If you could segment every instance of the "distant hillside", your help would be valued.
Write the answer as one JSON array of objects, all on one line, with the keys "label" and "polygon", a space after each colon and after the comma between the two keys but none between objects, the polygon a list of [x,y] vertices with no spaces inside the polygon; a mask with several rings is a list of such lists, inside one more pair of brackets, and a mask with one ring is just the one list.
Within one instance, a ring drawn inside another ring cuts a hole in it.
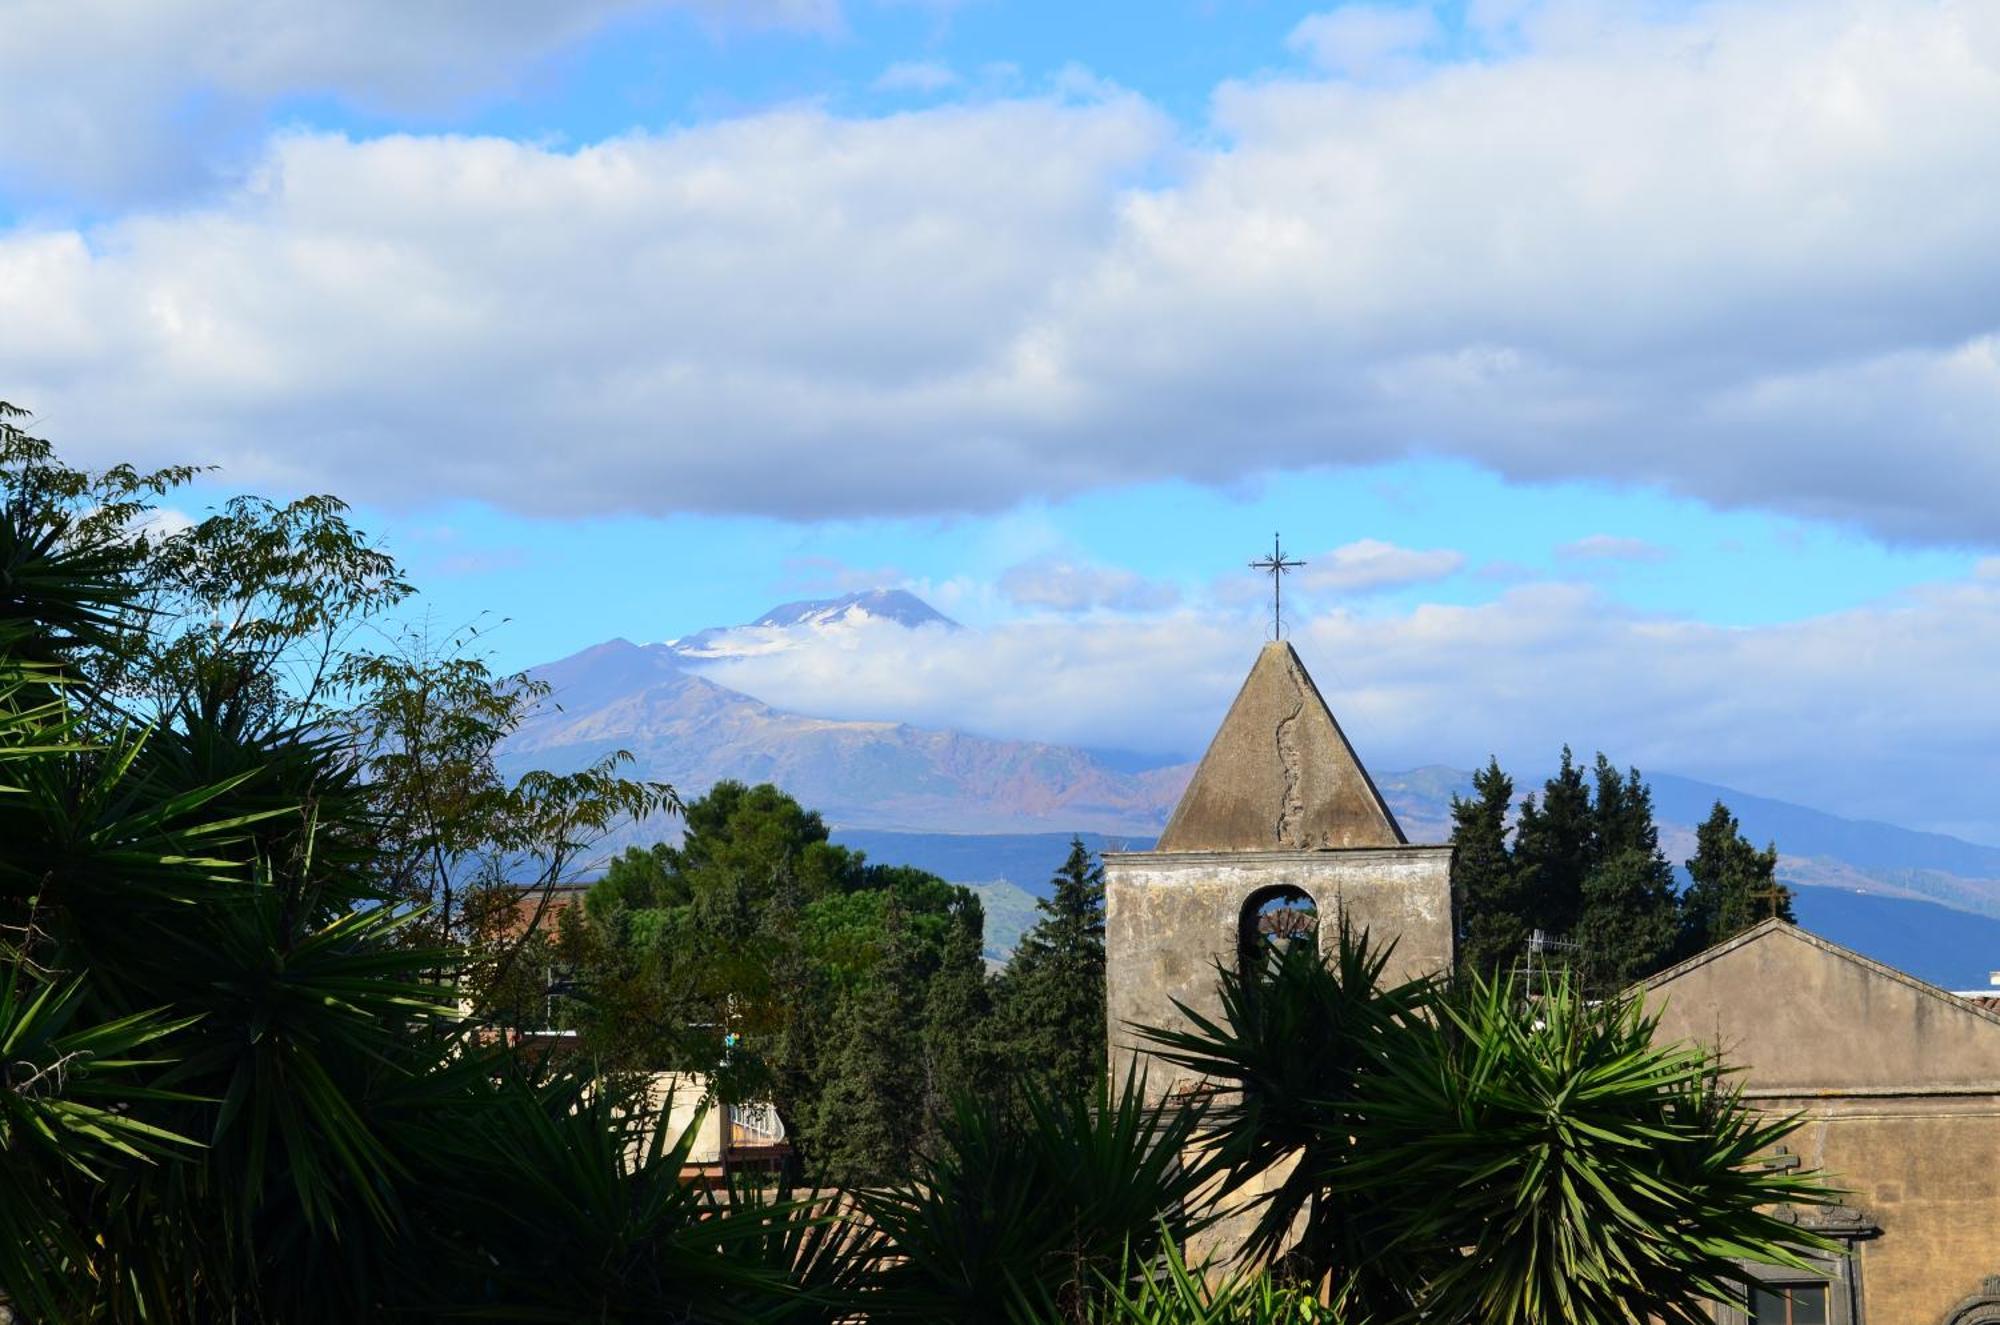
[{"label": "distant hillside", "polygon": [[985,927],[984,957],[992,967],[1002,966],[1010,958],[1022,935],[1035,924],[1038,914],[1037,897],[1012,883],[1001,881],[965,884],[979,896],[984,909]]},{"label": "distant hillside", "polygon": [[[668,647],[614,640],[532,671],[551,685],[555,706],[528,722],[501,748],[501,767],[512,775],[536,766],[565,772],[617,748],[632,751],[639,775],[667,780],[692,796],[724,778],[774,782],[834,822],[911,830],[1158,829],[1186,779],[1184,768],[1125,772],[1080,749],[1037,742],[1000,740],[897,723],[826,720],[788,713],[690,672]],[[637,839],[671,830],[669,824],[630,834]]]},{"label": "distant hillside", "polygon": [[[1950,910],[1930,902],[1830,887],[1806,886],[1797,889],[1795,908],[1800,924],[1842,945],[1951,990],[1986,987],[1989,971],[2000,970],[2000,919]],[[1041,834],[970,835],[910,834],[844,830],[835,834],[835,840],[866,851],[872,861],[914,866],[975,887],[987,906],[986,948],[989,957],[1002,961],[1035,918],[1034,901],[1049,894],[1049,878],[1067,854],[1068,836]],[[1092,851],[1150,849],[1151,839],[1084,836]]]},{"label": "distant hillside", "polygon": [[[502,748],[501,768],[512,775],[536,766],[565,772],[616,748],[631,750],[638,775],[670,781],[691,798],[723,778],[775,782],[839,827],[839,836],[879,859],[917,864],[959,881],[1008,884],[1038,894],[1063,856],[1069,833],[1082,831],[1095,850],[1113,841],[1141,850],[1158,834],[1192,771],[1192,764],[888,722],[838,721],[781,711],[713,679],[715,659],[795,646],[805,640],[884,621],[912,630],[962,629],[920,599],[901,590],[875,590],[838,598],[781,605],[746,626],[715,628],[675,643],[642,645],[616,639],[533,671],[553,687],[556,707],[529,722]],[[2000,918],[2000,849],[1824,812],[1649,769],[1665,850],[1677,864],[1693,852],[1694,829],[1718,797],[1729,803],[1752,840],[1778,842],[1783,880],[1800,891],[1802,916],[1819,916],[1831,938],[1879,925],[1882,943],[1903,943],[1911,970],[2000,967],[2000,945],[1966,916]],[[1375,777],[1411,840],[1439,842],[1450,837],[1450,799],[1471,789],[1467,770],[1430,766]],[[610,846],[675,836],[679,826],[666,820],[626,830]],[[1898,900],[1954,908],[1950,914],[1878,908],[1871,902]],[[1537,787],[1543,772],[1516,769],[1520,791]],[[1936,962],[1917,953],[1919,934],[1936,940]]]},{"label": "distant hillside", "polygon": [[[1694,830],[1719,798],[1737,815],[1747,836],[1756,843],[1776,842],[1781,852],[1780,878],[1796,889],[1830,889],[1928,901],[1985,916],[2000,917],[2000,849],[1871,821],[1846,819],[1809,808],[1669,773],[1648,773],[1664,848],[1677,866],[1694,851]],[[1445,841],[1450,835],[1450,801],[1453,795],[1471,795],[1471,773],[1435,766],[1376,778],[1411,840]],[[1537,790],[1545,774],[1517,775],[1517,793]]]}]

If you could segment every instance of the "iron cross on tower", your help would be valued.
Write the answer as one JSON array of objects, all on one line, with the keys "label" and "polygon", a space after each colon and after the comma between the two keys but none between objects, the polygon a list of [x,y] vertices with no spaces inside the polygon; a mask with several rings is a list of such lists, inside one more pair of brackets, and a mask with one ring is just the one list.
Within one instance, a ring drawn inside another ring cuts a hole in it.
[{"label": "iron cross on tower", "polygon": [[1307,564],[1302,560],[1288,560],[1281,548],[1278,534],[1274,533],[1273,550],[1271,557],[1250,563],[1252,568],[1264,571],[1271,575],[1273,584],[1273,640],[1282,638],[1281,596],[1282,576],[1290,570]]}]

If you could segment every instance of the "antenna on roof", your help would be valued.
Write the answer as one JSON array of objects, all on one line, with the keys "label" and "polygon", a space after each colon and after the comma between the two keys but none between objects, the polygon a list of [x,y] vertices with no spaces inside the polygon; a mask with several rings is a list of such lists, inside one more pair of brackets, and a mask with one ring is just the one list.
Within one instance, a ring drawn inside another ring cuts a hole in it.
[{"label": "antenna on roof", "polygon": [[1273,590],[1273,630],[1272,637],[1274,641],[1282,638],[1281,592],[1282,576],[1290,570],[1307,564],[1302,560],[1288,560],[1281,548],[1279,535],[1274,532],[1272,553],[1270,557],[1250,563],[1251,568],[1265,571],[1271,575]]}]

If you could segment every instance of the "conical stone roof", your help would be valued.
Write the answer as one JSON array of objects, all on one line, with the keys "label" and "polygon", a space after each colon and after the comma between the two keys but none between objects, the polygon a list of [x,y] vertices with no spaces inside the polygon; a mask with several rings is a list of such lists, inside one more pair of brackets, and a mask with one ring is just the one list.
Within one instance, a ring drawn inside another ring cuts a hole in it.
[{"label": "conical stone roof", "polygon": [[1279,640],[1264,647],[1155,847],[1159,852],[1296,850],[1405,845],[1404,835],[1291,646]]}]

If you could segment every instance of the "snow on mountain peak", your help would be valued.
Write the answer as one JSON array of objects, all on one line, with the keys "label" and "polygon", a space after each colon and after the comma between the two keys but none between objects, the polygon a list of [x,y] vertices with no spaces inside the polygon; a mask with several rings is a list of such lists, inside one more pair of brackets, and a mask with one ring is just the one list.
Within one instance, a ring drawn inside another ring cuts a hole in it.
[{"label": "snow on mountain peak", "polygon": [[951,629],[959,628],[955,622],[906,590],[877,588],[826,600],[810,600],[781,604],[760,617],[751,625],[761,627],[805,625],[820,626],[865,619],[882,619],[913,628],[931,624],[940,624]]},{"label": "snow on mountain peak", "polygon": [[775,607],[747,625],[710,628],[664,645],[676,655],[689,660],[724,660],[766,655],[785,651],[808,639],[850,634],[874,623],[885,622],[911,629],[933,626],[952,631],[963,628],[907,590],[877,588],[831,599],[795,601]]}]

